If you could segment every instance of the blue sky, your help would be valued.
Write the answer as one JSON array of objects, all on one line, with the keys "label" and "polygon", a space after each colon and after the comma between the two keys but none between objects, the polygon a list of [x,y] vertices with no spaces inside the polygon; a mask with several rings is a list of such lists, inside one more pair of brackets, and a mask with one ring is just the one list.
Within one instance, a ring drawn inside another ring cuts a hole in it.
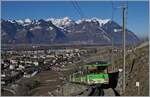
[{"label": "blue sky", "polygon": [[[77,11],[73,6],[72,2],[70,1],[26,1],[4,1],[3,0],[1,10],[2,8],[2,16],[0,16],[4,19],[23,19],[27,18],[34,19],[38,19],[57,18],[63,18],[67,16],[68,17],[74,20],[81,19],[81,18]],[[149,8],[148,1],[129,1],[124,3],[128,4],[127,23],[127,28],[134,32],[136,32],[134,33],[140,37],[143,37],[148,36],[149,12]],[[82,11],[84,15],[84,18],[90,18],[95,17],[103,19],[111,19],[112,17],[112,1],[105,1],[107,2],[101,1],[79,1],[77,2]],[[120,24],[121,24],[122,19],[121,15],[121,11],[118,7],[124,2],[117,1],[114,1],[114,18],[113,20]]]}]

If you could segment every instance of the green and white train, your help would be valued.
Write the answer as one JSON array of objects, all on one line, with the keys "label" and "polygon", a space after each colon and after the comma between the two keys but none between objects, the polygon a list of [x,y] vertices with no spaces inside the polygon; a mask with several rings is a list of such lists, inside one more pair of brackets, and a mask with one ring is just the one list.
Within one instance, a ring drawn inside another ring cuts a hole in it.
[{"label": "green and white train", "polygon": [[70,82],[77,83],[81,83],[89,85],[100,84],[108,84],[109,82],[108,67],[109,66],[111,65],[107,63],[102,61],[95,61],[97,62],[92,62],[87,64],[78,72],[74,73],[71,75],[70,76]]}]

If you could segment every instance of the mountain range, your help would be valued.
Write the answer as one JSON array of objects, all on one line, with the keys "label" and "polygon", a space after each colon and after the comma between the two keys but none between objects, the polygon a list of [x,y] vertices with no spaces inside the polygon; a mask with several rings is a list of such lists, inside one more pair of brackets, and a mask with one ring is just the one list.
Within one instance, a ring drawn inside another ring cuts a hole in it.
[{"label": "mountain range", "polygon": [[[33,20],[29,19],[19,20],[7,20],[1,19],[1,40],[2,44],[111,44],[112,42],[112,37],[113,35],[114,43],[117,44],[121,44],[122,42],[122,30],[121,32],[122,27],[117,23],[114,21],[110,19],[105,19],[93,18],[89,19],[73,20],[67,17],[60,19],[51,18],[47,19]],[[131,31],[127,29],[126,30],[126,43],[129,44],[135,44],[139,42],[139,38]]]}]

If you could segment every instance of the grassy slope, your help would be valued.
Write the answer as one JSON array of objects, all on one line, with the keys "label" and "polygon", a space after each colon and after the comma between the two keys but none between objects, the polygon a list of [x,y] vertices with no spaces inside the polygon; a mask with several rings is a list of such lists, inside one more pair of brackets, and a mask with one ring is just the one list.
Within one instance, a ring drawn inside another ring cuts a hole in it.
[{"label": "grassy slope", "polygon": [[[149,58],[149,47],[148,45],[141,48],[138,48],[131,52],[126,55],[126,74],[127,72],[126,77],[126,92],[122,95],[129,96],[137,96],[138,94],[137,87],[135,85],[137,80],[138,81],[140,82],[140,94],[138,95],[143,96],[148,96],[149,94],[149,66],[148,62]],[[117,56],[115,63],[115,67],[122,68],[122,65],[123,61],[121,57],[122,56]]]}]

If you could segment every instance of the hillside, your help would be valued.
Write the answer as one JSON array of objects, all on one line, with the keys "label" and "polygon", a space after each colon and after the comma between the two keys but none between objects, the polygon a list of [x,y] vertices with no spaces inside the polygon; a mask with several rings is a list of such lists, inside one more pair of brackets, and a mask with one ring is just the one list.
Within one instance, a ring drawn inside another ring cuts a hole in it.
[{"label": "hillside", "polygon": [[[123,94],[121,95],[130,96],[138,96],[136,95],[144,96],[148,96],[149,94],[149,60],[148,62],[149,58],[149,47],[148,43],[144,43],[140,45],[136,48],[131,50],[133,51],[132,52],[128,51],[128,54],[126,56],[126,92]],[[117,58],[115,62],[115,67],[122,68],[122,65],[119,65],[123,63],[122,58],[121,60],[121,56],[118,60]],[[138,88],[136,86],[136,82],[140,82],[140,92],[138,92]]]}]

